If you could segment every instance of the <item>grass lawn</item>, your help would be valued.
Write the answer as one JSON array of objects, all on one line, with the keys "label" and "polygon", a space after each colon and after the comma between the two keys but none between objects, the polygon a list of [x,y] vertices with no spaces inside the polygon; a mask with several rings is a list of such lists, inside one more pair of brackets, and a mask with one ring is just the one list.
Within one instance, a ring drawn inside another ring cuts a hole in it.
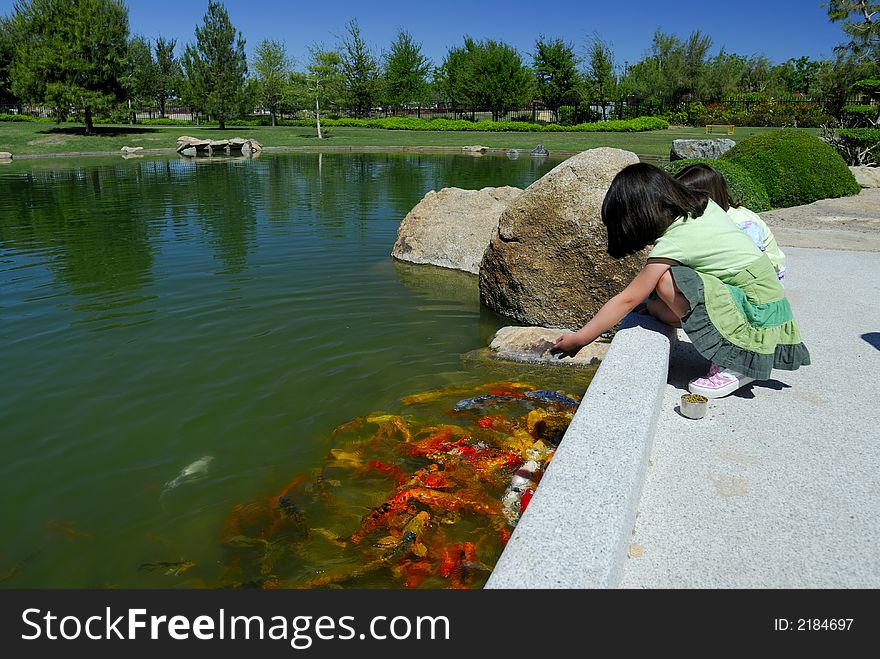
[{"label": "grass lawn", "polygon": [[[550,133],[410,131],[335,127],[328,128],[329,137],[322,140],[316,138],[314,129],[297,127],[236,127],[221,131],[215,127],[181,126],[96,126],[96,135],[84,136],[82,124],[70,123],[59,124],[36,122],[0,122],[0,151],[9,151],[15,156],[37,154],[64,154],[100,152],[118,152],[122,146],[142,146],[146,149],[174,149],[178,136],[185,135],[215,139],[237,136],[255,138],[268,147],[346,148],[369,147],[458,147],[477,144],[492,148],[531,149],[541,143],[553,154],[574,153],[601,146],[618,147],[646,157],[667,158],[673,139],[707,137],[702,127],[676,127],[665,130],[640,133]],[[740,141],[757,134],[779,129],[738,127],[732,139]],[[804,129],[817,135],[820,129]],[[711,137],[729,137],[720,133]]]}]

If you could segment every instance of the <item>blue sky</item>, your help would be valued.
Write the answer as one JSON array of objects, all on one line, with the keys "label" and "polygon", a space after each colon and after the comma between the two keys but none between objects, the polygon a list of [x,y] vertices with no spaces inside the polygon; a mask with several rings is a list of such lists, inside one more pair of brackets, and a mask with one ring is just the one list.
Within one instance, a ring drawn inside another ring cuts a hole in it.
[{"label": "blue sky", "polygon": [[[246,36],[248,56],[263,38],[283,40],[299,67],[307,61],[309,44],[336,45],[349,20],[356,17],[369,44],[377,54],[391,43],[400,27],[408,30],[423,47],[423,52],[438,65],[450,46],[461,44],[464,35],[507,41],[525,54],[531,51],[537,36],[560,37],[574,44],[581,55],[594,31],[613,48],[618,66],[637,61],[646,53],[656,28],[684,37],[697,28],[713,38],[713,55],[721,48],[743,55],[764,54],[775,64],[804,54],[815,60],[833,57],[833,48],[844,39],[841,26],[829,22],[820,0],[709,0],[684,2],[653,0],[550,0],[485,2],[478,0],[398,0],[375,2],[340,0],[294,1],[280,0],[226,0],[225,5],[235,26]],[[179,46],[194,40],[194,26],[202,22],[208,0],[128,0],[131,31],[152,38],[160,35],[177,38]],[[10,14],[15,0],[0,0],[0,14]]]}]

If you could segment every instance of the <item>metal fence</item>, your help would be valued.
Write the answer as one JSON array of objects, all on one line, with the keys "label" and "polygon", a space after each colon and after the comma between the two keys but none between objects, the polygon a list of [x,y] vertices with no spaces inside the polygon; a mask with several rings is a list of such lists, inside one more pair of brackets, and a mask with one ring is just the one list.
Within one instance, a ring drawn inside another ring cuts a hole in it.
[{"label": "metal fence", "polygon": [[[745,95],[710,100],[704,99],[687,99],[675,101],[667,99],[630,97],[598,103],[573,94],[563,98],[559,106],[552,109],[536,99],[525,107],[492,109],[441,103],[426,105],[412,105],[398,108],[378,107],[366,112],[343,108],[326,108],[321,117],[330,118],[351,118],[410,117],[424,119],[462,119],[470,121],[514,121],[534,123],[557,123],[568,125],[611,119],[624,119],[684,112],[694,103],[699,102],[708,108],[721,104],[734,111],[749,113],[769,99]],[[38,118],[54,117],[53,110],[49,107],[12,104],[0,106],[0,114],[25,115]],[[163,118],[195,122],[211,118],[184,106],[168,105]],[[825,109],[820,101],[806,98],[774,98],[773,103],[789,109],[808,108]],[[132,111],[134,121],[160,119],[159,109],[151,108]],[[292,120],[315,116],[306,110],[293,113],[286,112],[279,115],[280,119]],[[268,111],[257,109],[248,119],[268,118]],[[844,104],[857,104],[864,101],[857,96],[846,100]]]}]

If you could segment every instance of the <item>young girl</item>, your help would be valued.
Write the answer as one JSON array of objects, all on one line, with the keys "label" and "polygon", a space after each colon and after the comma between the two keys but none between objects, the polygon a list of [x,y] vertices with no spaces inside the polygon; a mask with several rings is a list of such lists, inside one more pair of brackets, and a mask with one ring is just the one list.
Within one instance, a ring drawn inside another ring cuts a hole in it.
[{"label": "young girl", "polygon": [[749,236],[760,250],[766,254],[772,263],[778,279],[784,286],[785,268],[785,255],[780,249],[769,227],[757,214],[741,205],[741,202],[733,200],[727,181],[718,171],[706,164],[693,164],[684,168],[675,175],[675,179],[692,189],[703,190],[711,199],[727,212],[738,228]]},{"label": "young girl", "polygon": [[698,351],[712,363],[708,376],[691,381],[689,391],[713,398],[725,396],[756,379],[768,379],[772,368],[794,370],[811,362],[770,259],[756,248],[751,239],[737,228],[725,211],[703,193],[689,189],[652,164],[639,163],[624,168],[614,179],[603,202],[602,219],[608,234],[608,254],[617,259],[655,243],[643,269],[623,291],[609,300],[583,328],[558,337],[552,351],[558,355],[573,354],[612,327],[651,293],[656,293],[646,307],[651,314],[671,325],[681,325]]}]

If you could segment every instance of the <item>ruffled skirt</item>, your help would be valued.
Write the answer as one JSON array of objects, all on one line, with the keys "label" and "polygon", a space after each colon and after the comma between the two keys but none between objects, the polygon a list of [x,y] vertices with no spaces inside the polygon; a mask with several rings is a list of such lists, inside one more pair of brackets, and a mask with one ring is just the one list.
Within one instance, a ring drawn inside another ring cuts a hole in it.
[{"label": "ruffled skirt", "polygon": [[672,266],[671,271],[676,285],[690,304],[690,311],[681,319],[682,327],[697,350],[710,361],[758,380],[768,380],[772,369],[793,370],[810,363],[809,353],[802,340],[790,306],[769,259],[765,255],[725,282],[713,276],[700,273],[686,266]]}]

